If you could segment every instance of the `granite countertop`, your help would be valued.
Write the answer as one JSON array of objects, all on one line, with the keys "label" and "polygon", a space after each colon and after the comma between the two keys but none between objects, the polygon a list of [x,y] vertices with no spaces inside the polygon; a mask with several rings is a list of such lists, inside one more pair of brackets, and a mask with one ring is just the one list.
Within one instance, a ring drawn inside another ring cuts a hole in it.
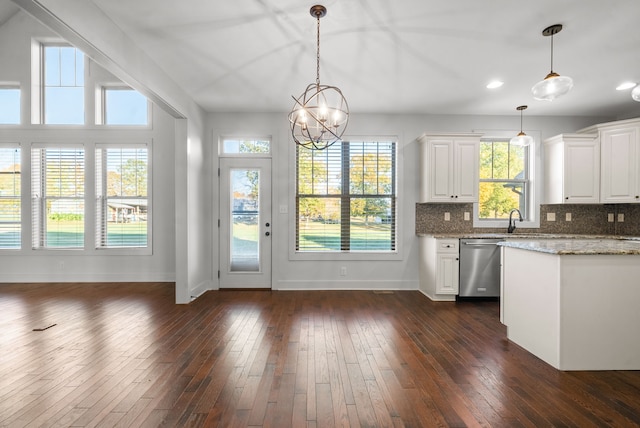
[{"label": "granite countertop", "polygon": [[625,240],[640,239],[640,237],[632,237],[613,235],[596,235],[574,234],[555,234],[533,233],[480,233],[469,232],[465,233],[421,233],[416,235],[420,237],[428,237],[440,239],[520,239],[529,240],[533,239],[537,240],[546,239],[574,239],[585,240],[596,239]]},{"label": "granite countertop", "polygon": [[583,239],[538,239],[528,240],[506,241],[497,244],[501,246],[559,255],[640,255],[640,240],[636,239],[621,239],[617,237],[613,239],[595,239],[597,238],[585,239],[583,235]]}]

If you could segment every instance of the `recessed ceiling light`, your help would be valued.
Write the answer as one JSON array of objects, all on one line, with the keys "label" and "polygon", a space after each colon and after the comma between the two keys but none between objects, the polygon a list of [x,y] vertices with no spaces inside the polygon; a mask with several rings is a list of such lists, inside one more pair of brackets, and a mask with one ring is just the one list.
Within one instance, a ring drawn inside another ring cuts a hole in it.
[{"label": "recessed ceiling light", "polygon": [[496,80],[487,84],[486,87],[489,89],[493,89],[501,87],[504,83],[503,81]]},{"label": "recessed ceiling light", "polygon": [[636,86],[636,83],[634,82],[626,82],[622,83],[616,87],[616,91],[617,89],[618,91],[630,89]]}]

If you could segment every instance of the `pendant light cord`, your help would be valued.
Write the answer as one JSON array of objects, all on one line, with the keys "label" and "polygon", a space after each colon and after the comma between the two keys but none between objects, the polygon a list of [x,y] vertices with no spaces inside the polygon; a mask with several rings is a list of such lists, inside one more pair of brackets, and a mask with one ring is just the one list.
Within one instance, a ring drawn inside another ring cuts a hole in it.
[{"label": "pendant light cord", "polygon": [[554,36],[552,32],[551,37],[551,73],[553,73],[553,42]]}]

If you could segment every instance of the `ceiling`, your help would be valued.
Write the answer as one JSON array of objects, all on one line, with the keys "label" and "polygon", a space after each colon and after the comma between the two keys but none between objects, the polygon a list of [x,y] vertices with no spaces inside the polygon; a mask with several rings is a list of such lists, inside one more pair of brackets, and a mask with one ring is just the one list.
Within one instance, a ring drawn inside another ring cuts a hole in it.
[{"label": "ceiling", "polygon": [[[338,86],[347,98],[352,113],[515,115],[517,105],[529,104],[528,115],[594,116],[620,118],[640,116],[640,103],[631,100],[630,90],[616,92],[615,87],[625,81],[640,82],[640,32],[637,27],[640,5],[639,0],[455,0],[326,0],[327,16],[321,19],[321,83]],[[292,95],[299,96],[308,84],[316,80],[316,21],[308,12],[315,1],[287,0],[191,0],[178,3],[173,0],[91,0],[168,74],[196,103],[209,112],[287,112],[293,105]],[[557,23],[564,25],[562,32],[554,36],[554,72],[574,78],[574,87],[569,94],[552,102],[535,101],[529,92],[532,85],[543,78],[551,69],[550,37],[542,37],[544,27]],[[0,7],[0,24],[15,7],[4,1]],[[500,89],[489,90],[485,86],[495,78],[506,82]]]}]

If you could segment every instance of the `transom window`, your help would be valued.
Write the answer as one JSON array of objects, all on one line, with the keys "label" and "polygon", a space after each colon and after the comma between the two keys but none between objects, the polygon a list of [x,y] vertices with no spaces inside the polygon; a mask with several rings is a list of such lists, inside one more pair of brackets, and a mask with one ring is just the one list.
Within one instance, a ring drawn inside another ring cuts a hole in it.
[{"label": "transom window", "polygon": [[296,202],[296,250],[300,252],[350,252],[361,251],[392,252],[396,250],[396,143],[388,141],[344,141],[335,144],[324,150],[310,150],[297,145],[296,160],[297,181]]},{"label": "transom window", "polygon": [[480,142],[480,174],[478,216],[479,221],[486,220],[507,219],[511,210],[515,208],[520,210],[526,220],[530,220],[529,197],[529,147],[513,146],[508,141],[493,140]]},{"label": "transom window", "polygon": [[102,108],[103,114],[102,122],[106,125],[148,125],[148,99],[137,91],[127,87],[104,87],[102,92],[103,104]]},{"label": "transom window", "polygon": [[271,153],[271,143],[269,139],[244,139],[224,138],[220,147],[220,152],[224,155],[266,155]]},{"label": "transom window", "polygon": [[0,124],[20,124],[20,88],[16,85],[0,85]]},{"label": "transom window", "polygon": [[66,45],[43,45],[42,49],[43,55],[42,61],[43,73],[43,111],[45,124],[84,124],[84,54],[74,47]]}]

